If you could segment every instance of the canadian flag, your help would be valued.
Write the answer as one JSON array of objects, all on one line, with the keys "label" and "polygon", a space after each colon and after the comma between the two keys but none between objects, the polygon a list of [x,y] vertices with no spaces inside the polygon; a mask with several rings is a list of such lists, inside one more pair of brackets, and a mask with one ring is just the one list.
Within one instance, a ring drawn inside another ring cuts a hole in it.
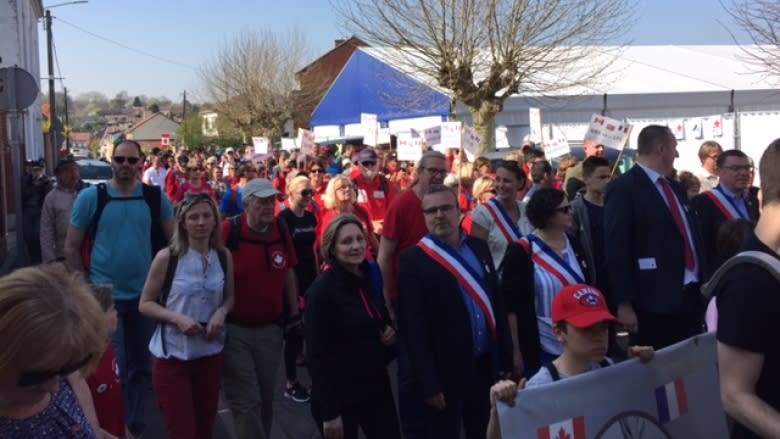
[{"label": "canadian flag", "polygon": [[537,434],[537,439],[586,439],[586,435],[584,417],[577,417],[549,425],[538,429]]},{"label": "canadian flag", "polygon": [[603,126],[605,123],[605,119],[597,117],[594,117],[593,122],[593,123],[598,124]]}]

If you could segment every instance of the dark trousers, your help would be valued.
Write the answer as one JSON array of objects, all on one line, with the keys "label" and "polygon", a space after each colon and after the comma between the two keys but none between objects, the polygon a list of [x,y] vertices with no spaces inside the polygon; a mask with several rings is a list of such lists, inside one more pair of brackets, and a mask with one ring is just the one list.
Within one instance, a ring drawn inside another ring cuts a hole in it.
[{"label": "dark trousers", "polygon": [[[358,439],[358,426],[362,430],[367,439],[400,439],[401,437],[395,405],[388,375],[385,373],[360,384],[365,386],[365,397],[359,401],[349,402],[341,402],[341,415],[344,433],[343,439]],[[320,407],[315,397],[312,404],[312,415],[321,434],[323,433],[323,420],[320,414]]]},{"label": "dark trousers", "polygon": [[291,383],[297,382],[297,356],[303,351],[303,338],[299,330],[294,329],[289,331],[285,337],[284,358],[284,363],[286,379]]},{"label": "dark trousers", "polygon": [[[397,337],[398,357],[398,391],[399,409],[401,428],[405,439],[425,439],[430,436],[428,432],[429,427],[426,415],[427,407],[424,403],[424,401],[418,390],[420,387],[417,383],[412,370],[407,350],[403,336],[399,333]],[[400,314],[396,301],[393,305],[395,309],[396,316]]]},{"label": "dark trousers", "polygon": [[429,426],[430,430],[428,437],[432,439],[460,439],[461,425],[465,431],[467,439],[484,439],[490,414],[489,390],[493,382],[492,363],[488,355],[476,359],[477,378],[472,388],[452,390],[444,392],[446,407],[441,411],[436,411],[429,407],[426,408],[430,422]]},{"label": "dark trousers", "polygon": [[631,345],[651,346],[658,350],[669,346],[704,332],[704,320],[705,302],[700,293],[700,283],[686,285],[682,293],[682,305],[680,311],[676,313],[664,314],[648,312],[640,309],[635,310],[637,315],[639,332],[631,336]]}]

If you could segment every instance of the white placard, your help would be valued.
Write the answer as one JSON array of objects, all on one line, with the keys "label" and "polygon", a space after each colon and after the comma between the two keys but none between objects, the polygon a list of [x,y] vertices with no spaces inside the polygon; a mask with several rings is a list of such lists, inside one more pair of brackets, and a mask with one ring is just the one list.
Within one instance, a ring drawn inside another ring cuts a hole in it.
[{"label": "white placard", "polygon": [[591,141],[609,147],[616,149],[621,149],[627,140],[631,130],[631,124],[604,116],[594,114],[591,119],[585,138],[586,141]]},{"label": "white placard", "polygon": [[506,149],[510,148],[510,145],[507,134],[509,129],[505,126],[501,126],[496,128],[496,149]]},{"label": "white placard", "polygon": [[685,140],[685,128],[683,119],[675,119],[669,121],[669,125],[668,125],[670,129],[673,133],[677,141],[678,140]]},{"label": "white placard", "polygon": [[410,133],[399,133],[397,137],[397,146],[396,151],[398,160],[403,161],[418,161],[422,157],[421,140],[420,138],[413,138]]},{"label": "white placard", "polygon": [[270,140],[266,137],[252,137],[252,140],[254,148],[254,153],[262,155],[268,154],[269,150],[269,146]]},{"label": "white placard", "polygon": [[549,159],[560,157],[570,153],[571,149],[569,144],[566,138],[557,138],[543,144],[543,148],[545,153],[546,158]]},{"label": "white placard", "polygon": [[441,125],[440,144],[447,148],[454,149],[460,149],[462,145],[462,122],[457,121],[455,122],[443,122]]},{"label": "white placard", "polygon": [[475,129],[469,126],[465,126],[463,130],[462,141],[463,149],[469,161],[473,162],[476,156],[476,153],[479,146],[481,140],[481,136],[477,133]]},{"label": "white placard", "polygon": [[281,149],[287,151],[292,151],[296,149],[297,147],[296,143],[296,139],[292,138],[282,138],[281,141]]},{"label": "white placard", "polygon": [[370,146],[377,146],[378,130],[378,120],[377,115],[373,114],[365,113],[361,113],[361,125],[363,129],[363,137],[364,135],[363,144]]},{"label": "white placard", "polygon": [[391,143],[391,136],[390,129],[388,128],[380,128],[378,129],[377,138],[377,142],[376,142],[378,145],[389,144]]},{"label": "white placard", "polygon": [[723,137],[723,119],[721,115],[716,115],[708,118],[707,119],[710,124],[711,131],[713,136],[718,137]]},{"label": "white placard", "polygon": [[299,127],[298,134],[297,143],[303,154],[307,155],[311,154],[313,150],[313,146],[315,142],[315,136],[313,132],[300,128]]},{"label": "white placard", "polygon": [[541,109],[533,107],[529,107],[529,139],[534,142],[538,143],[543,141],[542,120]]},{"label": "white placard", "polygon": [[684,124],[685,126],[685,132],[686,138],[695,139],[703,139],[703,123],[702,118],[692,118],[690,119],[686,119]]}]

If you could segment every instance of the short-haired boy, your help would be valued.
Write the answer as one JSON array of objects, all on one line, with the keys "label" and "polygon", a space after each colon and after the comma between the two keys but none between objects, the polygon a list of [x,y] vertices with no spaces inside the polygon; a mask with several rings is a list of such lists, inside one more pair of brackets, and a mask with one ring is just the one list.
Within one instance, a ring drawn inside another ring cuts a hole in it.
[{"label": "short-haired boy", "polygon": [[[555,297],[552,304],[552,316],[554,335],[563,346],[564,352],[551,363],[544,365],[528,382],[524,379],[518,383],[508,380],[500,381],[490,388],[491,414],[487,432],[487,439],[501,439],[496,406],[496,399],[512,405],[519,390],[542,386],[567,377],[578,375],[605,367],[612,363],[607,357],[609,324],[618,321],[609,311],[603,294],[597,288],[583,284],[575,284],[563,288]],[[629,347],[629,357],[638,357],[643,363],[653,359],[654,353],[653,347]]]},{"label": "short-haired boy", "polygon": [[126,432],[121,383],[115,355],[110,343],[110,335],[117,329],[117,317],[112,296],[112,285],[92,285],[94,295],[104,311],[110,331],[109,337],[106,341],[106,349],[95,371],[86,379],[91,392],[97,414],[98,422],[101,429],[119,438],[124,437]]}]

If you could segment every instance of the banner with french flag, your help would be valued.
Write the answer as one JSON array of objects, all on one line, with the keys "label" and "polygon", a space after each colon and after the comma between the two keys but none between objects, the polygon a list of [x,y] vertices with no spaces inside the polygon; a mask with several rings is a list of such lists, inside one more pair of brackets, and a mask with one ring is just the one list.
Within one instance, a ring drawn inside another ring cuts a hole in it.
[{"label": "banner with french flag", "polygon": [[692,438],[728,438],[726,417],[721,404],[717,365],[717,343],[714,332],[693,337],[658,351],[650,362],[641,363],[636,359],[619,362],[604,368],[565,378],[552,383],[520,391],[511,407],[499,401],[497,407],[502,438],[561,439],[617,439],[636,438],[659,439]]},{"label": "banner with french flag", "polygon": [[658,412],[658,418],[661,424],[665,424],[682,416],[688,413],[688,401],[685,388],[685,382],[681,377],[671,382],[656,388],[655,393]]},{"label": "banner with french flag", "polygon": [[537,432],[537,439],[586,439],[585,420],[582,416],[555,423],[541,428]]}]

